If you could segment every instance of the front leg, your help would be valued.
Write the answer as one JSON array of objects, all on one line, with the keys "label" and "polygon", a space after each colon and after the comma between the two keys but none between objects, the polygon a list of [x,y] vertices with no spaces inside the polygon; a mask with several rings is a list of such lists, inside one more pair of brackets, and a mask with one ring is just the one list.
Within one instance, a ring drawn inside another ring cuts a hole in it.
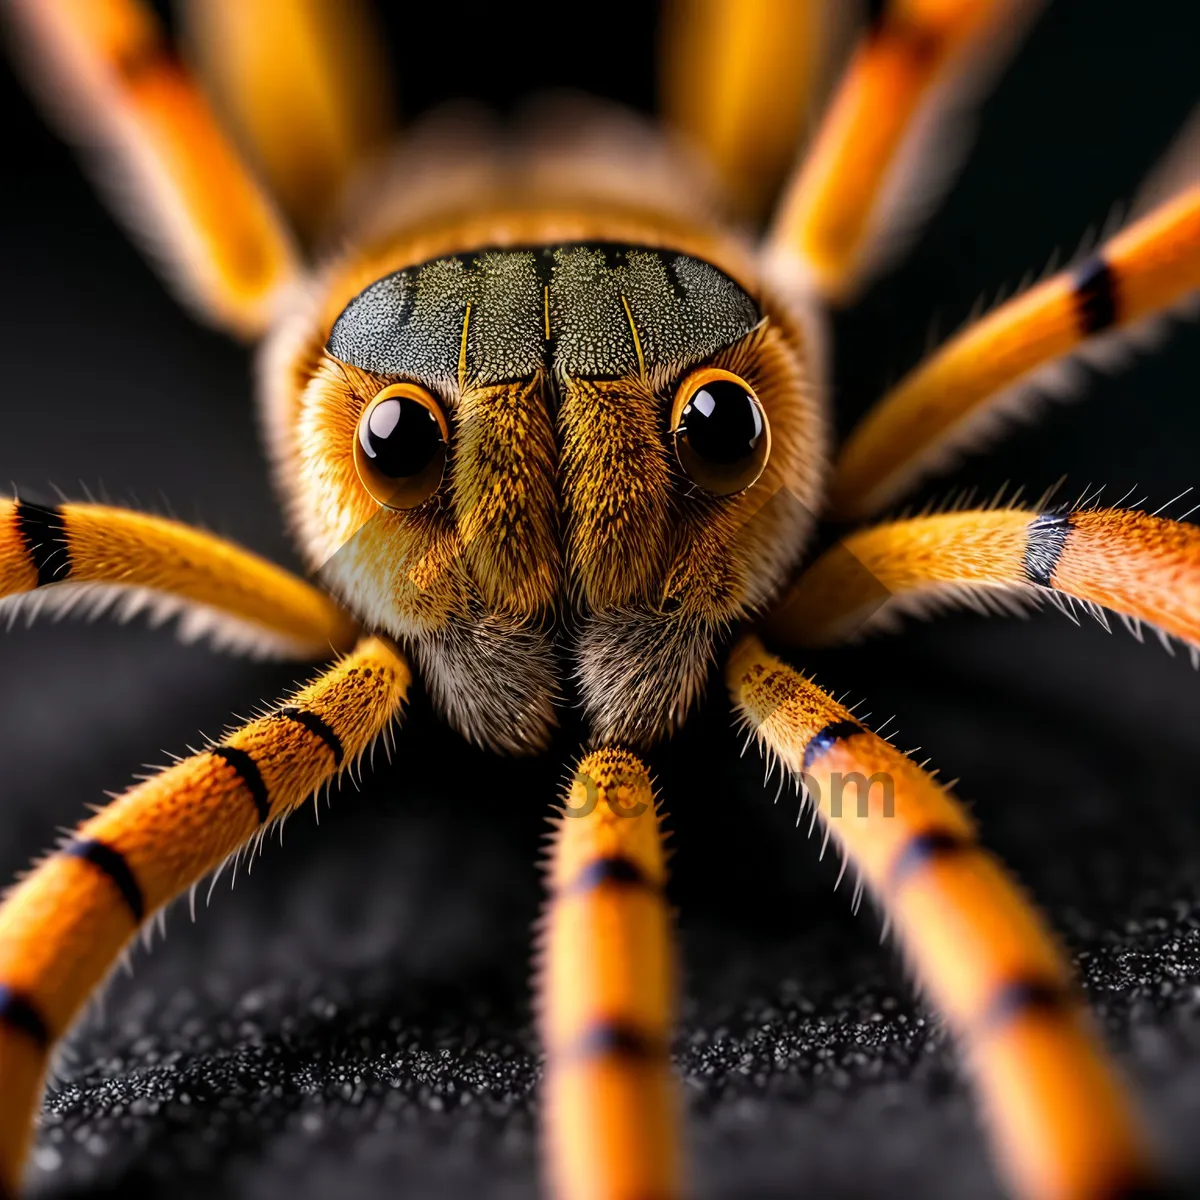
[{"label": "front leg", "polygon": [[0,908],[0,1196],[17,1190],[50,1053],[140,926],[160,908],[257,838],[364,753],[400,712],[410,680],[408,665],[393,648],[378,639],[367,638],[353,652],[271,712],[122,795],[88,821],[9,892]]},{"label": "front leg", "polygon": [[633,753],[608,748],[587,755],[576,770],[555,832],[538,983],[538,1006],[546,1064],[542,1103],[547,1174],[552,1194],[565,1200],[668,1200],[681,1194],[678,1095],[668,1055],[674,1011],[674,969],[669,915],[663,892],[666,872],[656,804],[647,770]]},{"label": "front leg", "polygon": [[727,672],[735,705],[765,751],[795,778],[805,778],[815,810],[890,918],[931,1001],[959,1036],[980,1093],[999,1163],[1016,1195],[1042,1200],[1084,1200],[1150,1194],[1155,1177],[1145,1137],[1118,1078],[1102,1050],[1062,954],[1040,918],[998,862],[979,845],[970,819],[949,791],[808,680],[766,651],[755,636],[747,636],[735,647]]}]

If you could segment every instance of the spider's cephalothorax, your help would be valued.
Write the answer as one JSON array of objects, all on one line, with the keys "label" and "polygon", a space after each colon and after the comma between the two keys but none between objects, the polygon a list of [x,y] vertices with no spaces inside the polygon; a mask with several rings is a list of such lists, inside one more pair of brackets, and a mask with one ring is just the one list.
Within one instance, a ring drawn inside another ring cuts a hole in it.
[{"label": "spider's cephalothorax", "polygon": [[[805,378],[804,346],[795,323],[762,286],[741,243],[677,206],[589,201],[568,164],[541,173],[536,190],[512,164],[479,203],[445,218],[436,199],[324,270],[300,316],[285,324],[286,385],[271,396],[277,474],[307,554],[324,581],[366,622],[409,645],[441,710],[467,737],[508,751],[537,749],[547,740],[557,699],[576,686],[597,740],[645,744],[675,728],[703,687],[718,644],[776,591],[802,547],[820,491],[825,453],[824,419]],[[556,177],[576,181],[569,202],[553,203]],[[620,164],[628,186],[650,171],[638,161]],[[588,143],[594,117],[570,141]]]}]

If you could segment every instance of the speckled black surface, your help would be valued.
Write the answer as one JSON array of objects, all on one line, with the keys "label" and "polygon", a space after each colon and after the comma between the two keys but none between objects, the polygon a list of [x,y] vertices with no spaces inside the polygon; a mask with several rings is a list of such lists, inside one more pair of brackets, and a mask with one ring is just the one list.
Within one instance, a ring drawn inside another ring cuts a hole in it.
[{"label": "speckled black surface", "polygon": [[[394,766],[320,814],[301,813],[231,894],[223,881],[195,925],[174,908],[167,939],[112,983],[105,1007],[80,1029],[47,1102],[31,1184],[38,1196],[518,1197],[534,1190],[537,1059],[528,1006],[528,930],[541,898],[533,862],[570,737],[543,763],[507,763],[472,751],[435,723],[418,695]],[[1200,745],[1200,680],[1182,659],[1052,614],[1021,624],[961,617],[806,662],[829,687],[865,698],[876,720],[896,713],[900,746],[921,746],[971,803],[987,839],[1039,900],[1071,950],[1105,1034],[1140,1090],[1166,1153],[1187,1179],[1200,1179]],[[741,758],[719,691],[695,723],[654,758],[675,833],[672,896],[679,907],[686,986],[677,1056],[687,1098],[695,1191],[703,1197],[997,1195],[972,1105],[945,1031],[919,1004],[872,912],[850,915],[850,889],[794,825],[795,801],[772,805],[756,764]],[[254,447],[246,355],[178,315],[90,197],[70,161],[5,81],[14,172],[3,196],[1,317],[6,337],[0,476],[34,487],[83,479],[152,502],[163,489],[177,508],[280,558],[288,555]],[[907,263],[838,324],[841,415],[851,414],[918,355],[931,317],[953,328],[980,291],[1020,277],[1128,194],[1196,96],[1185,4],[1061,1],[1051,11],[987,109],[976,155],[955,195]],[[61,625],[14,631],[0,646],[0,875],[11,875],[104,790],[123,786],[139,762],[154,761],[286,686],[294,672],[217,658],[144,629]],[[1074,487],[1109,481],[1114,498],[1137,482],[1157,505],[1196,481],[1200,339],[1186,328],[1155,357],[1015,435],[996,456],[967,463],[949,483],[1027,481],[1035,492],[1067,470]],[[640,41],[619,56],[598,38],[583,58],[544,56],[551,82],[579,81],[646,104],[651,53]],[[409,110],[462,86],[435,56],[402,53]],[[514,37],[496,19],[457,37],[508,48]],[[529,15],[527,38],[555,39]],[[501,100],[532,81],[505,79]],[[636,29],[634,7],[614,23]]]}]

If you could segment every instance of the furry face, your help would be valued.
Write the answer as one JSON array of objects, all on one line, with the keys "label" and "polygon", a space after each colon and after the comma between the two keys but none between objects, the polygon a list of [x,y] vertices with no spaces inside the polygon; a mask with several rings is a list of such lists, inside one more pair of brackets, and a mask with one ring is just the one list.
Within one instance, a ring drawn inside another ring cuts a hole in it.
[{"label": "furry face", "polygon": [[[468,217],[430,237],[405,230],[380,249],[343,257],[321,283],[295,362],[295,392],[281,425],[280,474],[302,542],[322,580],[369,625],[399,639],[412,651],[443,715],[474,741],[513,752],[540,749],[554,725],[556,705],[577,692],[597,742],[651,743],[676,728],[703,689],[717,649],[738,622],[772,596],[802,548],[819,498],[825,430],[805,377],[805,347],[795,324],[752,276],[729,270],[736,253],[703,227],[683,227],[528,208],[480,227]],[[417,387],[445,432],[444,467],[426,494],[389,505],[365,480],[355,448],[377,396],[403,382]],[[757,477],[719,489],[678,451],[684,400],[710,378],[729,404],[753,404],[762,428]]]}]

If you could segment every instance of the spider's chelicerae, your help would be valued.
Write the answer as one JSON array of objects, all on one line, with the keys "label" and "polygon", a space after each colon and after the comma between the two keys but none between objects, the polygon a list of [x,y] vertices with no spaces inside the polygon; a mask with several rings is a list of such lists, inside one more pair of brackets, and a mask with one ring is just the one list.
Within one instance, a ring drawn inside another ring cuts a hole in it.
[{"label": "spider's chelicerae", "polygon": [[[1193,136],[1184,136],[1123,227],[1078,261],[966,327],[889,391],[829,464],[821,310],[849,299],[890,254],[946,163],[946,126],[1033,15],[1032,0],[891,0],[859,38],[800,165],[789,173],[841,7],[813,0],[680,0],[664,26],[664,104],[676,141],[609,110],[557,100],[501,132],[463,115],[431,117],[390,150],[384,67],[365,10],[316,0],[202,0],[182,6],[205,91],[172,54],[150,10],[137,0],[6,0],[19,54],[65,127],[87,145],[176,288],[206,319],[244,338],[262,338],[261,416],[277,486],[316,587],[212,535],[167,519],[94,503],[0,501],[0,595],[10,603],[151,605],[196,630],[279,655],[333,660],[327,671],[262,715],[112,800],[11,890],[0,909],[0,1191],[16,1189],[52,1049],[141,925],[393,735],[414,672],[461,735],[502,754],[541,751],[567,703],[583,711],[589,741],[567,787],[553,849],[538,979],[547,1188],[571,1200],[680,1195],[677,1100],[668,1055],[674,1003],[664,864],[655,791],[640,755],[683,723],[720,660],[738,718],[785,780],[795,782],[897,932],[918,977],[959,1038],[983,1101],[999,1168],[1015,1193],[1043,1198],[1136,1195],[1160,1182],[1143,1128],[1096,1038],[1057,946],[946,787],[766,647],[831,645],[909,612],[961,601],[1011,608],[1047,600],[1113,612],[1200,647],[1200,540],[1193,526],[1122,508],[1002,503],[891,520],[846,534],[802,567],[817,515],[854,523],[875,516],[1082,358],[1106,355],[1190,301],[1200,285],[1200,198]],[[723,63],[696,87],[695,63]]]}]

